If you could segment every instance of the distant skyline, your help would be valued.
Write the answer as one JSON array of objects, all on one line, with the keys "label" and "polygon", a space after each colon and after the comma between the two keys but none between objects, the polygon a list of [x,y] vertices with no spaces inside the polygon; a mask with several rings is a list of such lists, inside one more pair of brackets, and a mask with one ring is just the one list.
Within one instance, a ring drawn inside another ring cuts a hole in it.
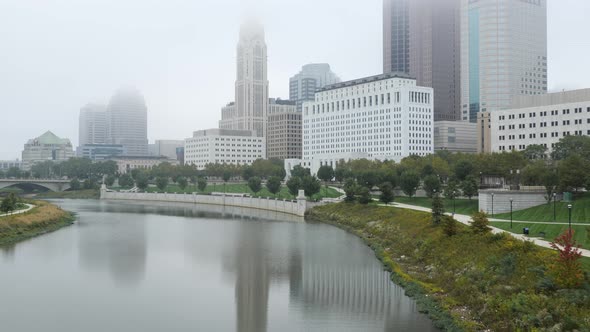
[{"label": "distant skyline", "polygon": [[[236,45],[239,37],[239,26],[245,18],[256,17],[265,27],[268,58],[269,97],[289,98],[289,77],[295,75],[306,63],[323,62],[328,63],[343,81],[382,73],[382,0],[355,1],[349,0],[310,1],[306,0],[257,1],[219,0],[196,1],[172,0],[164,2],[129,0],[125,1],[103,0],[65,1],[3,0],[0,4],[0,39],[2,43],[0,64],[0,159],[18,159],[27,140],[38,136],[49,130],[78,146],[78,119],[80,108],[90,102],[106,104],[119,87],[134,86],[144,95],[148,109],[148,135],[150,142],[159,139],[183,139],[191,136],[193,131],[216,127],[221,116],[221,107],[234,99]],[[590,41],[585,37],[586,13],[590,12],[590,2],[583,0],[548,1],[548,40],[549,92],[567,89],[590,88],[590,66],[587,56],[590,50]]]}]

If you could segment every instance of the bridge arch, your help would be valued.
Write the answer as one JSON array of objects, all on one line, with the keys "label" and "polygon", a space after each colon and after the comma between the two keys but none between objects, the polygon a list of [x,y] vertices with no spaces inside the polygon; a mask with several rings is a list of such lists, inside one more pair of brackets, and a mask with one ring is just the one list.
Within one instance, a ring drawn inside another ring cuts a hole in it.
[{"label": "bridge arch", "polygon": [[46,181],[40,180],[38,181],[34,180],[0,179],[0,189],[4,188],[13,187],[17,187],[25,185],[30,185],[38,187],[44,188],[50,191],[59,192],[64,191],[70,189],[70,184],[66,181]]}]

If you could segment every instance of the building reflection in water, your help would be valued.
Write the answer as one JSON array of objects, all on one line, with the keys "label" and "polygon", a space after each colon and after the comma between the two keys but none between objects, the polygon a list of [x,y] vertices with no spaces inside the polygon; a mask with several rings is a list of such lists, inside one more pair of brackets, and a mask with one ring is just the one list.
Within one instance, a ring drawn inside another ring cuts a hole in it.
[{"label": "building reflection in water", "polygon": [[83,215],[77,223],[80,238],[78,242],[79,256],[79,265],[87,270],[104,270],[108,271],[116,283],[123,286],[135,286],[144,279],[147,259],[146,225],[143,220],[127,221],[125,214],[117,213],[110,213],[108,219],[104,218],[100,223],[94,222],[90,224],[84,222]]}]

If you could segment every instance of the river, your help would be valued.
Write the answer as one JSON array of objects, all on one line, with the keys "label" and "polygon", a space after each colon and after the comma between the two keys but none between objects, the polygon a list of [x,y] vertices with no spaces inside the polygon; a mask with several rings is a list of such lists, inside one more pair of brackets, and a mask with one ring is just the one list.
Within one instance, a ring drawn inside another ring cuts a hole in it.
[{"label": "river", "polygon": [[73,226],[8,247],[0,248],[0,331],[101,331],[236,331],[253,332],[276,331],[436,331],[430,319],[418,312],[414,301],[404,295],[403,289],[392,283],[371,250],[356,237],[330,225],[305,223],[295,217],[252,210],[205,206],[75,200],[59,200],[54,203],[78,214]]}]

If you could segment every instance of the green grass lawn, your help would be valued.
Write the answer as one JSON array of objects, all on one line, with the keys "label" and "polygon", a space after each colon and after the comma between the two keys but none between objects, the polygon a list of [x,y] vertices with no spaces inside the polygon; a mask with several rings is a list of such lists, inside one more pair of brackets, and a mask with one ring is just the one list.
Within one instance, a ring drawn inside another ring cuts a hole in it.
[{"label": "green grass lawn", "polygon": [[[278,198],[283,199],[294,199],[295,197],[289,193],[288,188],[283,185],[280,193],[276,195],[270,193],[265,186],[262,186],[262,190],[255,195],[246,184],[236,184],[232,183],[227,185],[222,184],[208,184],[204,191],[201,192],[191,184],[183,191],[177,184],[169,184],[165,191],[171,193],[190,193],[194,192],[207,193],[215,192],[238,193],[246,193],[253,196]],[[319,194],[313,195],[313,199],[319,199],[324,197],[333,198],[341,197],[341,194],[335,190],[331,188],[326,189],[323,185]],[[152,187],[150,186],[147,191],[150,192],[163,192],[156,187]]]},{"label": "green grass lawn", "polygon": [[[549,222],[554,221],[554,206],[552,202],[551,204],[545,204],[522,210],[513,212],[513,220],[530,221],[545,221]],[[590,223],[590,193],[587,193],[575,199],[572,203],[572,222],[577,223]],[[568,202],[557,202],[555,206],[557,222],[568,222]],[[494,218],[510,220],[510,213],[494,214]]]},{"label": "green grass lawn", "polygon": [[[470,215],[478,211],[478,200],[474,199],[470,200],[464,199],[455,199],[455,213],[460,214]],[[403,196],[398,196],[394,198],[394,202],[413,205],[424,207],[431,208],[432,204],[432,199],[425,197],[413,197],[411,198]],[[453,200],[443,198],[443,202],[444,206],[446,212],[453,212]]]},{"label": "green grass lawn", "polygon": [[[544,240],[551,241],[568,229],[568,225],[554,224],[549,223],[545,224],[537,224],[513,222],[512,232],[522,234],[522,229],[527,226],[530,230],[530,236],[535,237],[542,237],[538,234],[544,231],[545,235]],[[576,225],[572,225],[572,230],[574,230],[574,238],[584,249],[590,249],[590,226]],[[504,222],[491,222],[492,226],[505,230],[510,231],[510,223]]]}]

